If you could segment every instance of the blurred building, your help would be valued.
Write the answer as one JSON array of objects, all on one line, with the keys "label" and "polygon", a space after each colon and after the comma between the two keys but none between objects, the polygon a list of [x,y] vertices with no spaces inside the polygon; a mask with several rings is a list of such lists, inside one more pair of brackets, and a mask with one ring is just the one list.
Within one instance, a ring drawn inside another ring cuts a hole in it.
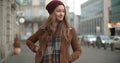
[{"label": "blurred building", "polygon": [[111,12],[111,18],[112,16],[110,23],[111,36],[112,35],[120,35],[120,0],[111,0],[111,5],[112,3],[111,8],[112,11]]},{"label": "blurred building", "polygon": [[77,19],[76,21],[78,21],[77,24],[77,32],[80,36],[80,15],[76,15]]},{"label": "blurred building", "polygon": [[70,12],[69,15],[70,21],[70,25],[74,27],[76,30],[78,35],[79,33],[80,35],[80,16],[78,15],[76,15],[72,12]]},{"label": "blurred building", "polygon": [[18,12],[18,16],[19,18],[23,18],[25,20],[21,25],[20,27],[21,31],[20,30],[21,34],[19,35],[21,35],[21,39],[24,40],[26,40],[29,36],[35,32],[36,32],[36,31],[44,20],[46,19],[47,15],[48,15],[46,10],[45,9],[45,2],[47,1],[43,0],[16,0],[18,4],[19,2],[20,6],[20,10]]},{"label": "blurred building", "polygon": [[77,34],[80,34],[80,16],[78,15],[74,15],[74,25],[73,25],[77,32]]},{"label": "blurred building", "polygon": [[0,0],[0,63],[5,63],[5,61],[9,55],[10,56],[13,52],[13,46],[14,38],[16,33],[19,33],[19,28],[18,24],[19,26],[17,15],[17,10],[19,10],[19,5],[14,1],[16,0]]},{"label": "blurred building", "polygon": [[84,34],[82,35],[89,34],[95,34],[93,35],[99,34],[106,35],[110,35],[110,32],[108,26],[109,20],[110,16],[109,18],[109,13],[110,9],[109,9],[111,6],[111,1],[109,0],[88,0],[88,1],[81,5],[81,11],[80,26],[80,34]]},{"label": "blurred building", "polygon": [[70,21],[71,26],[72,26],[76,25],[74,23],[74,15],[76,15],[72,12],[69,13]]}]

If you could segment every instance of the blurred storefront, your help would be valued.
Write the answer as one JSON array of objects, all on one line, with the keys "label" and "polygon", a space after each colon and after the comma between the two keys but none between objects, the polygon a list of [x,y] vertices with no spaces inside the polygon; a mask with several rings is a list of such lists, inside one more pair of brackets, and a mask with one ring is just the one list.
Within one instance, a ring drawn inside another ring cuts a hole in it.
[{"label": "blurred storefront", "polygon": [[108,26],[110,30],[112,36],[116,35],[120,35],[120,22],[115,22],[117,23],[112,23],[108,24]]},{"label": "blurred storefront", "polygon": [[110,23],[111,28],[109,29],[113,29],[111,31],[112,34],[113,32],[113,35],[120,35],[120,0],[111,0],[111,11],[112,9],[111,14],[111,18],[112,16]]}]

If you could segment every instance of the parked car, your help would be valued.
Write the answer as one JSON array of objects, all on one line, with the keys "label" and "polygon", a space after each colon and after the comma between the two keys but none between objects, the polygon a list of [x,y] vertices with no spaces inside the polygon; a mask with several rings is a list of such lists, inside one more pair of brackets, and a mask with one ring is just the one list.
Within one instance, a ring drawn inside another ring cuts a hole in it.
[{"label": "parked car", "polygon": [[118,49],[120,49],[120,36],[115,36],[112,41],[111,46],[111,50]]},{"label": "parked car", "polygon": [[81,40],[83,43],[84,41],[84,45],[90,46],[91,44],[92,46],[95,41],[96,43],[96,35],[84,35]]},{"label": "parked car", "polygon": [[96,44],[98,48],[103,47],[105,48],[103,49],[106,49],[108,45],[109,47],[111,43],[111,40],[109,36],[105,35],[100,35],[98,36],[97,36],[96,40]]}]

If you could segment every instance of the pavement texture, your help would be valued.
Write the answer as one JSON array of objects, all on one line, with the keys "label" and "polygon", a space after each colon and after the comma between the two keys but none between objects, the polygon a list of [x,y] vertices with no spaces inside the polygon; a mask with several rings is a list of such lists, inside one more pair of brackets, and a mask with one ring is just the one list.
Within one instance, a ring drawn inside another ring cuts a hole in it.
[{"label": "pavement texture", "polygon": [[[82,50],[82,53],[79,59],[73,62],[74,63],[120,63],[120,51],[119,50],[113,51],[112,52],[109,48],[106,50],[105,51],[102,47],[101,49],[90,47],[85,46],[81,46]],[[34,54],[23,42],[22,47],[22,52],[18,55],[14,55],[9,57],[7,61],[7,63],[34,63],[35,52]],[[72,53],[72,49],[71,52],[69,53]]]}]

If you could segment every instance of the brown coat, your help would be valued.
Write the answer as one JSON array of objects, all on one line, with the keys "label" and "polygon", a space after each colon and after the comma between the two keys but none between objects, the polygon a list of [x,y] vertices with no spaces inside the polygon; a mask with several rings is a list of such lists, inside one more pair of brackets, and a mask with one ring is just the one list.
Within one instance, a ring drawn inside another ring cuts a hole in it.
[{"label": "brown coat", "polygon": [[19,38],[17,34],[16,35],[14,39],[14,45],[13,43],[14,48],[21,48],[21,43]]},{"label": "brown coat", "polygon": [[[69,42],[65,41],[67,40],[63,40],[61,41],[60,56],[60,63],[70,63],[74,61],[79,58],[79,57],[81,54],[81,50],[79,42],[77,37],[77,33],[76,33],[74,28],[70,28],[69,30],[70,30]],[[36,52],[35,60],[35,63],[40,63],[43,57],[44,53],[45,46],[47,41],[46,42],[46,38],[48,34],[48,32],[47,34],[44,28],[40,28],[38,31],[29,38],[28,39],[26,42],[26,43],[28,46],[33,52]],[[35,47],[37,47],[38,47],[38,46],[35,45],[35,44],[38,40],[39,42],[39,46],[39,50],[37,52],[35,51]],[[73,52],[70,56],[69,49],[71,44],[73,51]]]}]

